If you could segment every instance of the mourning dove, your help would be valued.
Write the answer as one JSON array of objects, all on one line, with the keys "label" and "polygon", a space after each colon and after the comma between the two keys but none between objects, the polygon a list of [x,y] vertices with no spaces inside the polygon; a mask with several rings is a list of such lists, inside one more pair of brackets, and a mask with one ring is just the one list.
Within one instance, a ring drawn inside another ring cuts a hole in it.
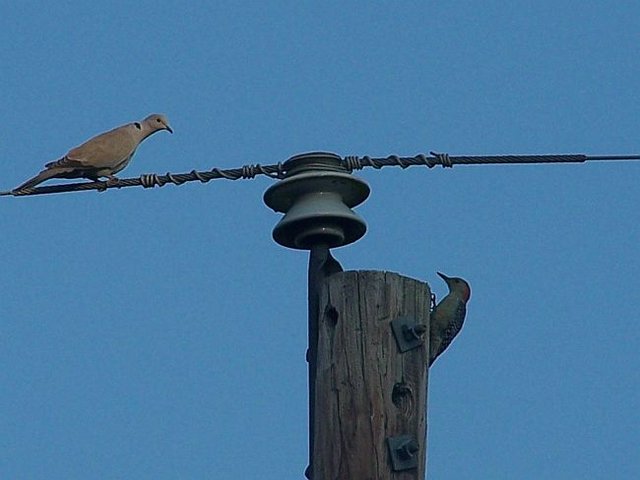
[{"label": "mourning dove", "polygon": [[15,189],[15,191],[33,187],[51,178],[87,178],[95,181],[102,177],[107,177],[111,182],[118,179],[113,175],[125,168],[130,161],[140,143],[155,132],[162,130],[173,132],[165,115],[159,114],[151,114],[142,121],[126,124],[104,133],[97,135],[79,146],[72,149],[61,159],[46,164],[44,170]]}]

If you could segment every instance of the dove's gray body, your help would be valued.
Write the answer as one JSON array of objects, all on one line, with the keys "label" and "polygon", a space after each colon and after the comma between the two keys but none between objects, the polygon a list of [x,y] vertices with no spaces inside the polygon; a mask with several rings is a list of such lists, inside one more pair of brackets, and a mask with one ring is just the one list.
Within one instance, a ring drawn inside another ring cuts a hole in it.
[{"label": "dove's gray body", "polygon": [[149,136],[158,131],[163,130],[173,132],[165,115],[154,114],[147,117],[141,122],[130,123],[101,134],[72,149],[61,159],[46,164],[44,170],[15,189],[20,190],[33,187],[51,178],[87,178],[95,181],[102,177],[115,179],[114,174],[125,168],[130,161],[140,143]]}]

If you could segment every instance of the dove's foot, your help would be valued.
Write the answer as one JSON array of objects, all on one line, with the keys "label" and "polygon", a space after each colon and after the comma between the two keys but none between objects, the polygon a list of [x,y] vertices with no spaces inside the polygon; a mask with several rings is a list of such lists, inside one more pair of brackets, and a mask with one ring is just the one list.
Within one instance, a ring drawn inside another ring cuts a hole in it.
[{"label": "dove's foot", "polygon": [[112,175],[110,176],[108,176],[107,181],[106,179],[105,183],[107,187],[115,185],[119,182],[119,179],[116,177]]}]

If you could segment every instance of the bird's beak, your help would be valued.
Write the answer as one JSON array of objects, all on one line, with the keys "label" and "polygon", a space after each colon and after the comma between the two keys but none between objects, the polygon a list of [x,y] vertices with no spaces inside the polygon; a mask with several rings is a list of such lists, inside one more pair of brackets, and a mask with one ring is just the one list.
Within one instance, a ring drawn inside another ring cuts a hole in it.
[{"label": "bird's beak", "polygon": [[436,272],[440,278],[444,280],[447,284],[448,286],[451,279],[451,277],[447,277],[444,273],[438,272]]},{"label": "bird's beak", "polygon": [[450,278],[444,274],[440,272],[436,272],[438,276],[440,276],[448,285]]},{"label": "bird's beak", "polygon": [[169,125],[165,125],[165,129],[171,133],[172,134],[173,134],[173,130],[172,129]]}]

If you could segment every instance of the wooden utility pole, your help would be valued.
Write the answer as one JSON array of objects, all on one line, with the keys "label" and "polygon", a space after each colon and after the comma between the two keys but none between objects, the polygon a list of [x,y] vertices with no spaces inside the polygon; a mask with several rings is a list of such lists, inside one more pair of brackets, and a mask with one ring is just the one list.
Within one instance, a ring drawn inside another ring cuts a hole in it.
[{"label": "wooden utility pole", "polygon": [[[330,275],[320,291],[317,354],[313,405],[312,478],[316,480],[421,480],[425,478],[426,451],[426,422],[430,296],[430,290],[426,283],[388,272],[366,271],[349,271]],[[396,336],[400,336],[413,347],[402,352]]]},{"label": "wooden utility pole", "polygon": [[292,157],[285,163],[286,177],[265,192],[264,202],[276,211],[286,213],[273,230],[274,240],[283,246],[309,251],[309,347],[307,353],[309,368],[309,408],[310,460],[305,475],[312,480],[421,480],[425,477],[426,454],[426,414],[430,303],[431,295],[427,284],[389,272],[345,272],[331,254],[331,249],[353,243],[364,235],[367,225],[351,208],[363,202],[370,193],[368,184],[354,176],[338,156],[322,151]]}]

